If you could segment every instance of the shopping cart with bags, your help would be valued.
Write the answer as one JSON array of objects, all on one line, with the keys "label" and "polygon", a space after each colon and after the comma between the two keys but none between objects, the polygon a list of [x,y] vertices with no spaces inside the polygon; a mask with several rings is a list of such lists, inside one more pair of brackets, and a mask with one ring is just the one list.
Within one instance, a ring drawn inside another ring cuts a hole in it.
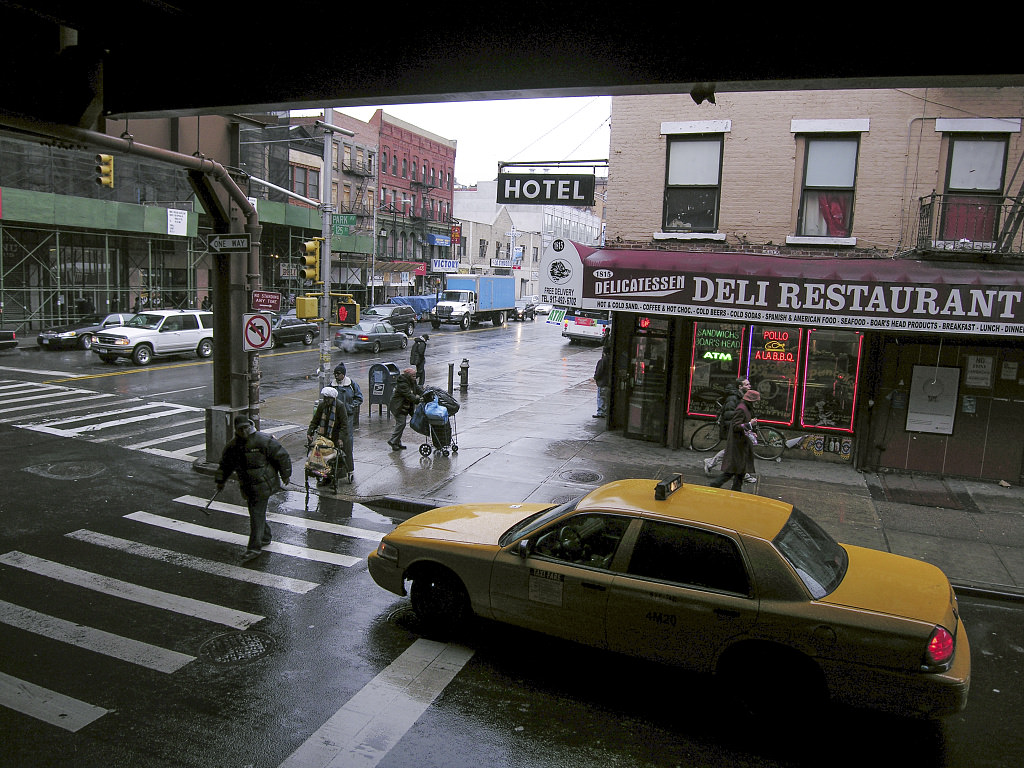
[{"label": "shopping cart with bags", "polygon": [[411,428],[418,433],[424,435],[426,439],[419,449],[421,455],[425,457],[436,451],[446,456],[458,452],[457,431],[454,415],[459,409],[459,403],[444,390],[427,386],[424,390],[423,400],[414,411],[410,424]]},{"label": "shopping cart with bags", "polygon": [[307,457],[304,468],[305,489],[308,495],[310,477],[317,477],[317,486],[331,486],[336,493],[339,473],[344,465],[344,451],[340,446],[336,446],[329,438],[318,436],[313,440],[307,443]]}]

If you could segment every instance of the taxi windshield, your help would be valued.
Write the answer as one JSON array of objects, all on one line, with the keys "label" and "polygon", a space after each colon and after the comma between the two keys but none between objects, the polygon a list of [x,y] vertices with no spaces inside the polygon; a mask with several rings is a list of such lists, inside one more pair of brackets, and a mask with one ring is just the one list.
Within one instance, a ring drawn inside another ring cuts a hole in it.
[{"label": "taxi windshield", "polygon": [[562,504],[542,510],[520,521],[504,533],[499,539],[499,546],[503,547],[515,540],[528,535],[542,527],[551,521],[566,513],[574,510],[579,502],[584,497],[580,496]]},{"label": "taxi windshield", "polygon": [[774,540],[775,546],[790,563],[814,598],[819,599],[835,590],[845,575],[848,563],[846,550],[815,522],[805,514],[794,508],[790,517]]}]

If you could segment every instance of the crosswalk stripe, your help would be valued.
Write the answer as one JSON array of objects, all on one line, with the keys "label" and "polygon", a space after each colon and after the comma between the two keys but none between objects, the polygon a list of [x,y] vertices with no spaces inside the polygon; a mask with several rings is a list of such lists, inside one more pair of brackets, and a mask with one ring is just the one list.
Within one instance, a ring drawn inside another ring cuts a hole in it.
[{"label": "crosswalk stripe", "polygon": [[471,658],[474,652],[467,648],[424,639],[419,639],[362,689],[282,763],[279,768],[352,768],[372,768],[378,764],[422,715]]},{"label": "crosswalk stripe", "polygon": [[[247,545],[248,535],[234,533],[206,527],[187,522],[140,511],[124,516],[128,519],[180,532],[241,546]],[[303,559],[327,563],[344,567],[349,567],[362,562],[361,558],[277,542],[273,542],[263,548],[263,552],[273,552]]]},{"label": "crosswalk stripe", "polygon": [[299,594],[304,594],[320,585],[313,582],[281,576],[256,570],[197,557],[96,532],[81,529],[64,535],[70,538],[115,550],[215,575]]},{"label": "crosswalk stripe", "polygon": [[[142,442],[124,446],[126,449],[139,450],[160,444],[164,444],[173,440],[189,437],[193,437],[200,434],[205,434],[205,428],[166,436]],[[203,421],[203,418],[198,420],[192,420],[183,423],[187,424],[199,421]]]},{"label": "crosswalk stripe", "polygon": [[195,657],[136,640],[61,619],[4,601],[0,601],[0,621],[26,631],[140,666],[164,673],[171,673],[193,661]]},{"label": "crosswalk stripe", "polygon": [[[83,434],[125,425],[142,421],[151,421],[156,419],[196,410],[185,406],[178,406],[166,411],[146,413],[132,417],[101,422],[68,429],[62,429],[46,424],[41,425],[33,424],[16,424],[17,427],[59,436],[73,437]],[[91,414],[66,420],[62,420],[52,423],[63,424],[90,419],[103,418],[117,414],[144,410],[155,405],[166,405],[164,404],[153,404],[102,414]]]},{"label": "crosswalk stripe", "polygon": [[[321,521],[302,518],[290,515],[274,513],[268,513],[267,517],[268,521],[306,529],[315,530],[377,542],[381,540],[385,533]],[[214,501],[210,506],[211,510],[221,511],[240,516],[248,516],[248,511],[246,507],[223,502]],[[185,495],[174,499],[174,501],[193,506],[205,508],[208,500],[192,495]]]},{"label": "crosswalk stripe", "polygon": [[[88,397],[77,397],[48,402],[46,407],[57,405],[76,404],[75,406],[48,412],[47,416],[52,416],[95,407],[96,403],[91,401],[115,397],[111,394],[98,394]],[[0,414],[17,412],[39,408],[40,404],[34,404],[0,410]],[[25,418],[22,414],[1,419],[0,423],[8,423]]]},{"label": "crosswalk stripe", "polygon": [[[4,408],[2,412],[8,412],[14,410],[23,410],[27,408],[36,408],[53,404],[53,398],[65,396],[69,394],[73,394],[82,397],[99,394],[86,390],[55,390],[23,397],[9,397],[5,396],[0,399],[0,404],[7,405],[18,403],[31,403],[30,405],[13,408]],[[113,397],[113,394],[105,394],[104,397]]]},{"label": "crosswalk stripe", "polygon": [[136,585],[16,551],[0,554],[0,562],[34,573],[105,594],[167,610],[224,625],[241,630],[261,621],[266,617]]},{"label": "crosswalk stripe", "polygon": [[71,732],[76,732],[111,711],[87,703],[0,672],[0,705]]}]

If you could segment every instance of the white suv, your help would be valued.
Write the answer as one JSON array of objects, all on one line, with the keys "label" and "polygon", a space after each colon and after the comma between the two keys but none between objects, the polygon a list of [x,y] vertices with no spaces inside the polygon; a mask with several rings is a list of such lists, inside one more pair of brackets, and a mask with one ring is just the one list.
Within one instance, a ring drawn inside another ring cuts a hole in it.
[{"label": "white suv", "polygon": [[213,354],[213,316],[211,312],[188,310],[154,310],[137,314],[123,326],[110,330],[100,331],[93,342],[92,351],[98,355],[103,362],[113,363],[120,357],[129,357],[137,365],[146,365],[156,356],[195,352],[199,357],[208,358]]}]

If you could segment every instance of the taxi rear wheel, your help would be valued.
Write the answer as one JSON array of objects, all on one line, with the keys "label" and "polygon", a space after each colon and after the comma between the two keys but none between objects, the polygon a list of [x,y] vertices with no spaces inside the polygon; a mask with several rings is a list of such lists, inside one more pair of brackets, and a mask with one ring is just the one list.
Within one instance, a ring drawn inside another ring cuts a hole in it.
[{"label": "taxi rear wheel", "polygon": [[454,629],[465,622],[470,614],[468,595],[462,583],[455,574],[445,569],[432,567],[421,571],[413,577],[411,592],[412,607],[419,619],[433,631],[441,631]]},{"label": "taxi rear wheel", "polygon": [[788,717],[798,712],[807,717],[823,710],[822,706],[828,699],[828,692],[821,670],[813,660],[793,650],[780,647],[751,647],[747,646],[726,655],[719,664],[718,675],[725,684],[727,694],[738,704],[746,715],[761,721],[767,721],[780,716]]}]

